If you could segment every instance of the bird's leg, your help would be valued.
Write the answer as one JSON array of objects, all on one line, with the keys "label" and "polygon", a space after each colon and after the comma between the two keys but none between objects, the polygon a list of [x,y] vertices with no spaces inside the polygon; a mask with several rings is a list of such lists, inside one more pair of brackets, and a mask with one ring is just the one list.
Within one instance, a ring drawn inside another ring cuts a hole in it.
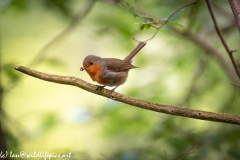
[{"label": "bird's leg", "polygon": [[96,87],[95,91],[100,90],[101,90],[106,86],[102,85],[104,86],[98,85],[97,84],[97,89]]},{"label": "bird's leg", "polygon": [[114,98],[112,95],[112,94],[114,91],[119,85],[115,87],[111,90],[109,91],[108,92],[109,98]]}]

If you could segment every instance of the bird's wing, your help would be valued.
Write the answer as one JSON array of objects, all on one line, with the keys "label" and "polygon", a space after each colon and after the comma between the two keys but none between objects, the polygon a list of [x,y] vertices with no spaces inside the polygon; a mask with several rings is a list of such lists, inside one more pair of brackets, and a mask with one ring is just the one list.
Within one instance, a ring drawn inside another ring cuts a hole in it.
[{"label": "bird's wing", "polygon": [[126,71],[130,69],[136,68],[138,67],[133,66],[131,63],[123,60],[112,58],[102,58],[104,59],[103,64],[107,70],[115,72],[119,72]]}]

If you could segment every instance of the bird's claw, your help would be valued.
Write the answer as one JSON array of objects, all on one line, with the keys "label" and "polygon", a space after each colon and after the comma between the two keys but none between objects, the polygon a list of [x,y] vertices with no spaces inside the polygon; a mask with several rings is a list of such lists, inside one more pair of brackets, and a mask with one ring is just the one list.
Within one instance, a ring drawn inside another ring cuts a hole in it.
[{"label": "bird's claw", "polygon": [[[113,99],[114,99],[114,95],[113,97],[112,94],[116,88],[116,86],[114,89],[107,91],[108,97],[108,98]],[[97,85],[97,89],[96,87],[95,91],[99,91],[97,90],[101,91],[105,86]]]},{"label": "bird's claw", "polygon": [[115,91],[113,90],[109,90],[111,91],[107,91],[108,97],[108,98],[113,99],[114,99],[114,96],[111,94]]},{"label": "bird's claw", "polygon": [[97,85],[97,89],[96,87],[95,91],[101,90],[106,86],[103,86]]}]

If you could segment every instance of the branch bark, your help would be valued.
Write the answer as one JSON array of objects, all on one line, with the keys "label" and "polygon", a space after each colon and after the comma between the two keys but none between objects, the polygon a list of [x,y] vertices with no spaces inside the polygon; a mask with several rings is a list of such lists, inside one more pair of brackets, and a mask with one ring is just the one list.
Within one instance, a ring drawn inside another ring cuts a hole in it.
[{"label": "branch bark", "polygon": [[[151,110],[157,112],[186,117],[203,120],[219,122],[234,124],[240,125],[240,116],[238,115],[229,114],[225,113],[217,113],[198,110],[178,107],[174,106],[159,104],[146,101],[127,96],[114,92],[112,94],[113,98],[114,96],[113,100],[121,102],[137,107],[144,109]],[[80,79],[75,77],[61,76],[57,75],[53,75],[37,71],[21,66],[17,66],[19,67],[15,67],[16,70],[36,78],[47,81],[62,84],[70,85],[75,86],[81,88],[85,90],[101,96],[108,97],[108,94],[109,90],[107,89],[103,89],[99,91],[96,91],[96,85],[91,84]]]},{"label": "branch bark", "polygon": [[240,1],[238,0],[229,0],[229,3],[230,5],[235,18],[235,20],[237,24],[239,31],[240,33]]}]

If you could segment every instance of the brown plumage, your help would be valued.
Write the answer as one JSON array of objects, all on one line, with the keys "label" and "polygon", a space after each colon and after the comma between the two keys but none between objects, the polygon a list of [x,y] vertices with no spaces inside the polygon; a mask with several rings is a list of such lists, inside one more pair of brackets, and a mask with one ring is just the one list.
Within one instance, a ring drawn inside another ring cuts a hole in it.
[{"label": "brown plumage", "polygon": [[130,69],[137,68],[131,64],[133,57],[147,44],[144,42],[140,42],[136,48],[123,60],[118,59],[114,58],[102,58],[97,56],[91,55],[87,56],[84,60],[83,63],[83,67],[81,67],[80,71],[86,70],[87,74],[88,73],[92,80],[104,86],[111,86],[109,87],[117,86],[111,90],[114,91],[118,86],[123,84],[126,80],[128,76],[128,73]]}]

